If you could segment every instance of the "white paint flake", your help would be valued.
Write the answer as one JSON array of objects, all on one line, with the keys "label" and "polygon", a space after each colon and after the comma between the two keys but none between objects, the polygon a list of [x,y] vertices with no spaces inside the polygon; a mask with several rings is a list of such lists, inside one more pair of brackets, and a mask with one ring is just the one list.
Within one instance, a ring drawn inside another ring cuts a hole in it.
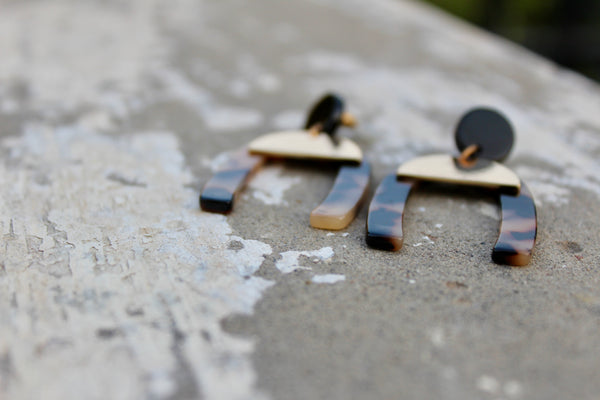
[{"label": "white paint flake", "polygon": [[[568,187],[577,187],[579,182],[567,179],[558,174],[550,172],[541,168],[537,168],[526,166],[518,166],[517,171],[521,177],[527,181],[531,190],[535,195],[534,199],[537,204],[551,204],[560,206],[568,203],[571,193]],[[579,179],[586,179],[582,175]],[[600,191],[597,193],[600,195]],[[592,189],[593,187],[588,187]]]},{"label": "white paint flake", "polygon": [[515,380],[511,380],[507,382],[506,382],[503,387],[504,393],[510,398],[519,398],[522,396],[523,392],[523,388],[521,383]]},{"label": "white paint flake", "polygon": [[444,331],[442,327],[435,327],[429,332],[429,336],[432,343],[435,347],[440,348],[444,347],[446,343],[446,340]]},{"label": "white paint flake", "polygon": [[492,376],[486,375],[482,375],[477,381],[477,388],[482,391],[491,394],[497,394],[500,388],[500,384],[498,380]]},{"label": "white paint flake", "polygon": [[310,267],[305,267],[300,265],[300,257],[303,256],[311,258],[318,261],[324,261],[330,259],[334,254],[332,247],[325,247],[318,250],[306,251],[289,251],[281,253],[281,259],[276,262],[277,269],[284,274],[293,272],[299,269],[305,269],[310,270]]},{"label": "white paint flake", "polygon": [[426,241],[425,242],[425,244],[433,244],[435,243],[429,236],[425,235],[426,236],[422,236],[422,240]]},{"label": "white paint flake", "polygon": [[202,165],[206,167],[210,168],[213,173],[218,171],[225,167],[231,160],[232,152],[223,152],[212,158],[204,158],[202,161]]},{"label": "white paint flake", "polygon": [[311,278],[312,283],[327,284],[333,284],[338,282],[345,281],[346,278],[345,275],[337,274],[327,274],[323,275],[316,275]]},{"label": "white paint flake", "polygon": [[301,65],[314,72],[351,73],[362,69],[363,65],[360,60],[350,54],[338,53],[323,51],[316,51],[310,53],[308,56],[295,58],[289,63],[293,65]]},{"label": "white paint flake", "polygon": [[267,205],[288,205],[284,198],[285,192],[295,185],[301,182],[301,178],[294,176],[285,176],[283,167],[279,165],[270,165],[261,169],[248,184],[249,189],[252,190],[252,196]]},{"label": "white paint flake", "polygon": [[259,89],[264,92],[269,93],[273,93],[279,91],[282,85],[281,81],[276,75],[268,73],[263,73],[256,78],[256,84]]},{"label": "white paint flake", "polygon": [[166,68],[164,68],[155,72],[158,79],[160,79],[165,87],[166,93],[162,94],[167,98],[171,98],[186,104],[200,115],[209,129],[226,133],[249,129],[258,125],[262,122],[263,118],[262,114],[258,111],[247,107],[234,107],[223,105],[216,101],[211,93],[205,88],[195,83],[188,77],[178,71]]},{"label": "white paint flake", "polygon": [[273,117],[271,123],[275,128],[283,130],[288,129],[297,129],[302,126],[304,121],[305,115],[305,111],[297,110],[287,110],[282,112],[281,112]]},{"label": "white paint flake", "polygon": [[490,218],[495,220],[499,220],[500,218],[500,211],[497,205],[490,204],[485,202],[481,202],[479,205],[479,212],[484,215]]},{"label": "white paint flake", "polygon": [[204,117],[207,127],[213,130],[224,131],[237,131],[254,127],[260,124],[263,118],[262,114],[255,110],[247,108],[231,107],[219,106],[221,107],[216,107],[204,113]]},{"label": "white paint flake", "polygon": [[510,380],[502,384],[499,380],[494,377],[487,375],[482,375],[477,381],[476,385],[478,389],[484,392],[495,395],[500,394],[501,390],[507,398],[516,399],[521,398],[523,393],[523,387],[521,383],[515,380]]},{"label": "white paint flake", "polygon": [[235,236],[230,236],[230,240],[240,243],[241,249],[237,250],[228,249],[227,251],[228,259],[232,261],[237,267],[239,274],[245,277],[249,277],[257,271],[262,263],[265,254],[271,254],[271,247],[268,245],[262,242],[254,240],[248,240]]},{"label": "white paint flake", "polygon": [[[8,394],[10,398],[36,398],[40,387],[44,387],[45,398],[88,397],[100,393],[105,398],[175,397],[181,385],[207,399],[227,398],[234,399],[263,398],[254,388],[255,375],[250,358],[253,341],[227,335],[221,330],[219,320],[232,313],[251,313],[255,302],[272,282],[252,276],[272,249],[267,244],[234,236],[225,216],[199,212],[196,191],[185,187],[193,179],[186,167],[175,136],[169,132],[143,133],[113,138],[75,127],[52,129],[41,126],[30,126],[23,137],[3,139],[1,146],[7,153],[6,162],[0,165],[0,229],[4,238],[0,253],[3,265],[0,284],[0,314],[5,316],[0,327],[0,354],[10,354],[20,385],[9,385]],[[5,307],[12,303],[18,305],[21,313],[14,313]],[[61,370],[59,375],[46,373]]]}]

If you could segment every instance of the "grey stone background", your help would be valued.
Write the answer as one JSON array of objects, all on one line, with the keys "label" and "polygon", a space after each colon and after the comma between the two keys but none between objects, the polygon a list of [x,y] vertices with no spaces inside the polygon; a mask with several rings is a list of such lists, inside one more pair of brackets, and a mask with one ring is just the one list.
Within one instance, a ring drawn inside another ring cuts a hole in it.
[{"label": "grey stone background", "polygon": [[[408,1],[190,1],[73,2],[0,2],[0,127],[2,146],[0,222],[4,242],[0,249],[0,398],[301,399],[316,398],[597,399],[600,336],[599,229],[600,90],[596,84],[430,8]],[[512,120],[518,138],[508,164],[530,185],[538,206],[538,241],[531,265],[522,269],[496,265],[489,258],[500,224],[496,200],[474,191],[423,189],[411,195],[405,217],[405,246],[399,254],[369,250],[364,242],[366,206],[348,228],[334,234],[309,228],[308,215],[329,190],[336,172],[297,163],[268,165],[253,180],[228,218],[199,212],[197,204],[198,191],[228,153],[267,131],[300,127],[309,104],[327,90],[342,94],[361,125],[341,132],[361,145],[374,166],[373,187],[402,162],[424,153],[453,152],[453,128],[461,114],[476,105],[496,106]]]}]

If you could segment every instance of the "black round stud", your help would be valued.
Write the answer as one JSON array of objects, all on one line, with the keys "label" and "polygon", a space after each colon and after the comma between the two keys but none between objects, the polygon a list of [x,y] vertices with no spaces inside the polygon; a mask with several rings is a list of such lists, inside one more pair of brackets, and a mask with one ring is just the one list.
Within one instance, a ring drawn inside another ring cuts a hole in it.
[{"label": "black round stud", "polygon": [[513,129],[507,118],[497,111],[485,108],[478,108],[469,111],[463,116],[456,127],[455,136],[456,145],[461,152],[469,146],[474,144],[478,146],[476,157],[490,160],[501,161],[505,159],[511,151],[514,141],[514,134]]},{"label": "black round stud", "polygon": [[332,136],[341,123],[341,116],[344,110],[344,102],[341,97],[334,94],[327,94],[316,103],[314,105],[310,111],[305,125],[305,129],[309,129],[318,124],[320,125],[320,131],[325,132]]}]

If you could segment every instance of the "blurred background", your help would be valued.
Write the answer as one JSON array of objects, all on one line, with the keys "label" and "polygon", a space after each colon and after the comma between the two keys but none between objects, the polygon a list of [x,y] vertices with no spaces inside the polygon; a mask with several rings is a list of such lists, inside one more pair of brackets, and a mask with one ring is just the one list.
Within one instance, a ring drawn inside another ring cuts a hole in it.
[{"label": "blurred background", "polygon": [[580,72],[600,82],[600,0],[423,0],[481,27],[518,43],[564,66]]}]

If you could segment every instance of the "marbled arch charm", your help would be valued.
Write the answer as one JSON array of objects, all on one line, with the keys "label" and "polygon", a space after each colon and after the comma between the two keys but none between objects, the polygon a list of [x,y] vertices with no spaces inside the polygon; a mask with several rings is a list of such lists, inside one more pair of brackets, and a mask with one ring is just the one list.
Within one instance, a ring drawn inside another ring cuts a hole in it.
[{"label": "marbled arch charm", "polygon": [[535,204],[532,196],[527,186],[522,182],[520,194],[516,196],[501,195],[500,200],[502,212],[502,219],[499,236],[493,250],[492,258],[496,263],[517,266],[525,266],[530,262],[537,235],[537,218]]},{"label": "marbled arch charm", "polygon": [[404,208],[412,186],[411,181],[403,182],[398,180],[395,174],[390,174],[384,178],[375,193],[369,207],[367,221],[367,232],[366,241],[369,246],[385,250],[395,251],[400,250],[403,244],[403,233],[402,229]]},{"label": "marbled arch charm", "polygon": [[[537,234],[537,219],[535,205],[531,193],[525,184],[521,182],[521,192],[516,195],[500,194],[500,200],[502,211],[502,217],[499,236],[492,252],[492,259],[495,263],[516,266],[525,266],[530,262]],[[399,251],[403,244],[403,222],[404,208],[414,183],[410,181],[399,181],[394,174],[386,176],[379,186],[370,205],[367,220],[367,232],[366,241],[369,246],[383,250]]]},{"label": "marbled arch charm", "polygon": [[244,187],[251,174],[257,170],[265,161],[263,157],[253,156],[249,155],[246,149],[233,154],[226,167],[217,172],[205,185],[200,196],[200,206],[202,210],[210,212],[221,213],[229,213],[233,208],[234,202],[237,195]]},{"label": "marbled arch charm", "polygon": [[341,167],[333,186],[330,192],[324,201],[310,213],[310,223],[312,227],[323,229],[336,230],[342,229],[348,226],[355,217],[363,202],[366,195],[370,179],[371,169],[368,163],[364,162],[357,166],[345,166]]}]

